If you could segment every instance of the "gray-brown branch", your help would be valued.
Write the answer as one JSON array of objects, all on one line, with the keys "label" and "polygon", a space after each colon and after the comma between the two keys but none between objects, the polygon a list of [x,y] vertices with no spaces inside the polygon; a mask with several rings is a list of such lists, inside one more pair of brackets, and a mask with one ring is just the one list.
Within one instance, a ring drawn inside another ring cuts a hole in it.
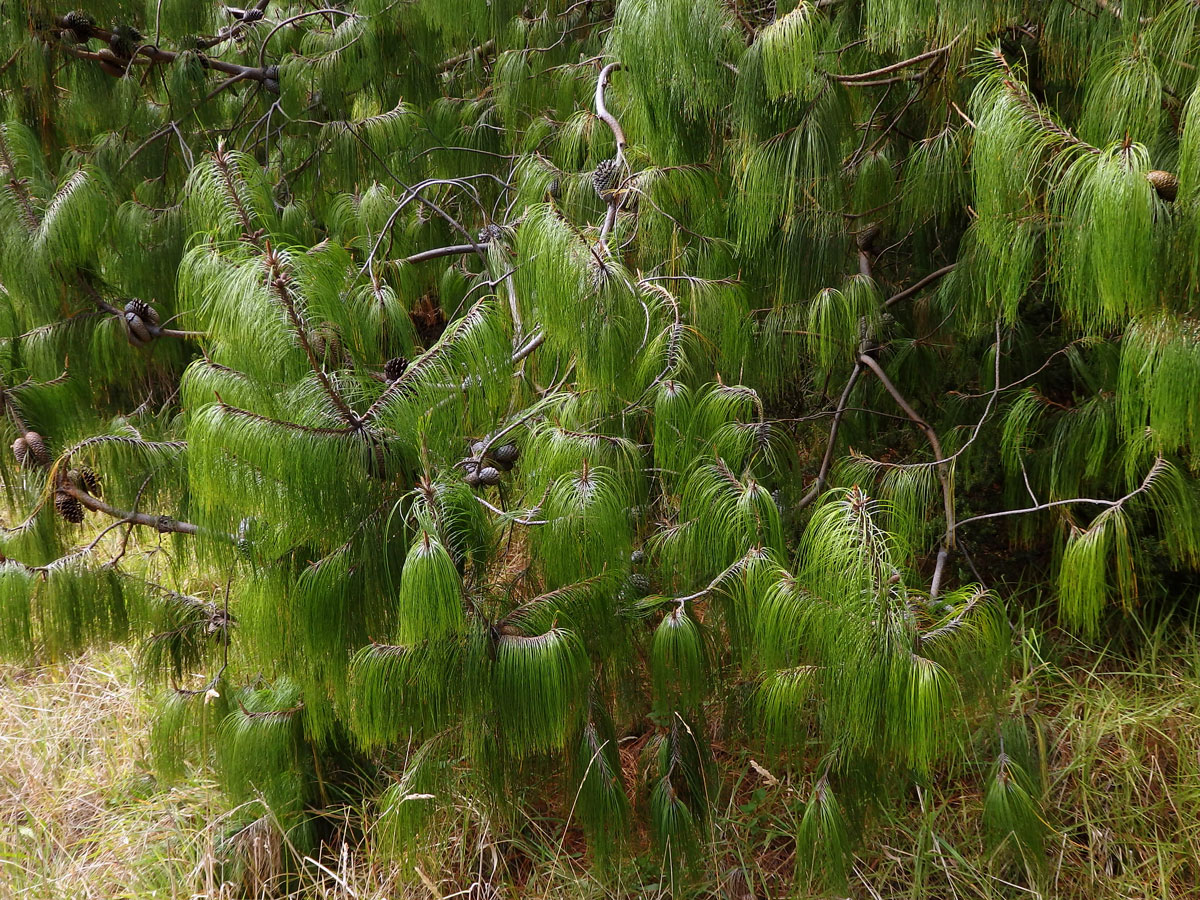
[{"label": "gray-brown branch", "polygon": [[[136,63],[149,65],[174,63],[181,54],[177,52],[162,49],[151,44],[143,44],[134,49],[133,58],[126,60],[108,51],[95,52],[67,43],[60,43],[61,47],[72,56],[97,62],[103,70],[117,77],[124,75],[128,65]],[[277,77],[268,71],[271,67],[250,67],[213,58],[201,53],[196,53],[197,59],[202,67],[243,79],[253,80],[260,83],[275,82],[274,92],[278,92]],[[94,25],[90,30],[91,36],[107,43],[111,41],[113,32]],[[65,16],[54,19],[59,30],[70,28]]]},{"label": "gray-brown branch", "polygon": [[155,528],[159,533],[177,533],[193,535],[207,534],[205,530],[194,524],[176,519],[169,516],[122,510],[93,495],[69,482],[64,482],[56,489],[75,498],[86,508],[132,524]]},{"label": "gray-brown branch", "polygon": [[955,543],[956,526],[952,483],[950,475],[950,463],[945,460],[940,442],[935,431],[924,418],[920,416],[904,397],[872,356],[864,353],[859,358],[859,362],[873,372],[897,404],[924,433],[938,462],[937,473],[942,491],[946,526],[931,585],[930,596],[935,599],[939,594],[945,563]]}]

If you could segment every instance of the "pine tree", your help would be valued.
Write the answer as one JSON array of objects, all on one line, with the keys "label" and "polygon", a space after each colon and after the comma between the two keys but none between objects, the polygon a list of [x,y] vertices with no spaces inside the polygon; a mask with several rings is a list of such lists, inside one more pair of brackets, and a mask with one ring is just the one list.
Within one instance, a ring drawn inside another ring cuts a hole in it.
[{"label": "pine tree", "polygon": [[[963,761],[985,773],[987,823],[1036,870],[1041,844],[1036,755],[1005,700],[1011,594],[999,582],[1054,594],[1060,623],[1090,639],[1200,568],[1200,312],[1200,94],[1194,65],[1200,5],[1190,0],[1107,2],[569,0],[349,0],[323,9],[260,0],[246,10],[211,3],[98,0],[79,12],[46,0],[0,3],[0,399],[10,454],[0,464],[8,511],[0,568],[0,649],[7,657],[57,656],[106,639],[138,639],[147,680],[163,689],[152,741],[165,772],[202,761],[296,848],[321,839],[319,810],[346,793],[375,801],[379,853],[419,853],[422,830],[452,790],[468,793],[516,828],[531,807],[582,824],[598,864],[618,857],[644,825],[678,872],[701,867],[723,781],[712,743],[771,753],[806,787],[796,846],[803,876],[836,885],[870,807]],[[617,751],[628,736],[642,751],[632,768]]]}]

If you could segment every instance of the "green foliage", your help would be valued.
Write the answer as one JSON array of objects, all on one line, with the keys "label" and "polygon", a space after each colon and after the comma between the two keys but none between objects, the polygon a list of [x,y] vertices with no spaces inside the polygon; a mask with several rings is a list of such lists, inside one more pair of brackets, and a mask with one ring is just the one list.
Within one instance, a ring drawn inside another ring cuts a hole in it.
[{"label": "green foliage", "polygon": [[1043,781],[1014,739],[985,739],[1010,705],[1010,620],[1045,593],[1062,626],[1086,641],[1151,632],[1162,610],[1192,601],[1200,555],[1197,281],[1200,240],[1200,96],[1190,58],[1200,26],[1196,3],[1025,4],[927,0],[750,4],[707,0],[351,2],[326,12],[269,4],[247,20],[203,4],[100,3],[95,27],[43,2],[0,25],[0,429],[5,513],[0,558],[0,654],[53,659],[98,642],[139,638],[145,678],[167,686],[151,742],[166,774],[199,762],[301,845],[324,808],[368,792],[380,815],[374,846],[406,862],[420,859],[445,796],[461,794],[497,830],[520,831],[524,814],[580,823],[597,864],[651,851],[678,888],[713,848],[721,769],[753,752],[804,797],[791,829],[800,878],[823,890],[844,889],[861,823],[947,773],[969,773],[998,846],[1018,849],[1031,883],[1048,844],[1037,826]]},{"label": "green foliage", "polygon": [[843,810],[827,779],[823,775],[815,786],[805,808],[797,836],[797,845],[800,850],[796,863],[809,880],[819,885],[826,885],[835,890],[845,886],[850,852],[850,829]]},{"label": "green foliage", "polygon": [[463,614],[460,584],[454,562],[445,548],[424,531],[417,539],[410,550],[402,571],[397,598],[398,639],[404,643],[410,644],[446,638],[462,631],[465,621]]},{"label": "green foliage", "polygon": [[697,625],[681,606],[665,615],[654,633],[651,663],[656,708],[660,715],[675,709],[694,708],[704,695],[706,670],[703,637]]}]

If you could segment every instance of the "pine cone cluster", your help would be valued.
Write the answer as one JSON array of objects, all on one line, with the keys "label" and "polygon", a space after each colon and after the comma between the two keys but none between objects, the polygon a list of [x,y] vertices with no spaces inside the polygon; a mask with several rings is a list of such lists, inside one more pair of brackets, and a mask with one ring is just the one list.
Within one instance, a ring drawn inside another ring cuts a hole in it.
[{"label": "pine cone cluster", "polygon": [[96,23],[92,17],[82,10],[74,10],[67,13],[63,18],[65,28],[62,38],[83,44],[93,36]]},{"label": "pine cone cluster", "polygon": [[616,190],[618,178],[620,174],[616,158],[609,160],[602,161],[592,174],[592,185],[601,198],[606,204],[612,197],[612,192]]},{"label": "pine cone cluster", "polygon": [[65,520],[73,524],[81,524],[84,518],[84,510],[79,500],[72,495],[63,491],[57,491],[55,495],[54,504],[56,512]]},{"label": "pine cone cluster", "polygon": [[127,24],[116,24],[113,29],[109,42],[109,48],[114,55],[122,59],[130,59],[135,51],[143,42],[143,36],[136,28]]},{"label": "pine cone cluster", "polygon": [[141,300],[136,298],[128,301],[125,305],[123,315],[127,338],[134,347],[142,347],[150,343],[156,335],[150,328],[157,328],[160,320],[159,315],[153,307]]},{"label": "pine cone cluster", "polygon": [[209,604],[207,621],[205,625],[205,633],[210,636],[218,634],[224,634],[232,624],[236,622],[235,617],[231,614],[227,613],[223,608],[213,604]]},{"label": "pine cone cluster", "polygon": [[613,192],[617,186],[619,178],[619,166],[616,158],[610,158],[599,163],[593,173],[592,180],[594,189],[600,198],[606,202],[610,201]]},{"label": "pine cone cluster", "polygon": [[101,490],[100,480],[96,472],[87,466],[81,466],[68,470],[67,477],[72,483],[92,496],[100,496]]},{"label": "pine cone cluster", "polygon": [[871,249],[875,240],[881,232],[881,226],[876,222],[869,224],[855,234],[856,245],[859,250],[866,251]]},{"label": "pine cone cluster", "polygon": [[471,456],[462,463],[465,469],[464,481],[473,488],[481,485],[492,486],[500,483],[504,472],[510,472],[520,455],[520,451],[516,444],[510,443],[487,449],[487,439],[473,442],[471,446]]},{"label": "pine cone cluster", "polygon": [[480,245],[486,245],[497,242],[503,237],[504,233],[503,229],[497,223],[489,223],[478,232],[477,241]]},{"label": "pine cone cluster", "polygon": [[34,431],[27,431],[13,442],[12,450],[18,464],[21,468],[44,467],[50,464],[51,458],[49,451],[42,436]]},{"label": "pine cone cluster", "polygon": [[520,456],[519,448],[514,443],[508,443],[501,446],[493,448],[487,453],[487,458],[494,462],[497,466],[505,471],[510,471]]},{"label": "pine cone cluster", "polygon": [[317,359],[325,366],[334,369],[341,368],[347,365],[348,359],[342,340],[335,326],[331,323],[324,323],[311,331],[309,335],[310,346]]}]

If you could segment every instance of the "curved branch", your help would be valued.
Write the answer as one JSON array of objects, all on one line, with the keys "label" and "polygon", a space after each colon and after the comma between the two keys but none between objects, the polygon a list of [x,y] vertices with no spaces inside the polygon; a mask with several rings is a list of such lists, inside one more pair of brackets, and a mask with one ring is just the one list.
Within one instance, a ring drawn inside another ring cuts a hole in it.
[{"label": "curved branch", "polygon": [[1025,508],[999,511],[972,516],[959,522],[959,527],[974,522],[1008,516],[1039,512],[1061,506],[1077,504],[1099,505],[1108,509],[1120,507],[1133,498],[1149,489],[1155,478],[1167,465],[1164,458],[1157,457],[1139,487],[1115,500],[1079,497],[1048,502]]},{"label": "curved branch", "polygon": [[323,8],[299,13],[281,21],[268,33],[261,44],[258,59],[260,68],[264,68],[266,47],[272,37],[282,28],[299,20],[316,15],[336,14],[349,18],[356,18],[358,14],[335,8]]},{"label": "curved branch", "polygon": [[429,260],[458,255],[465,255],[475,252],[475,245],[463,244],[430,249],[413,254],[405,258],[399,262],[413,264]]},{"label": "curved branch", "polygon": [[862,364],[856,362],[839,400],[831,425],[829,438],[816,481],[813,486],[799,502],[796,508],[803,509],[813,502],[820,494],[824,488],[832,462],[838,428],[846,410],[853,389],[862,372]]},{"label": "curved branch", "polygon": [[930,597],[936,599],[939,593],[944,566],[950,551],[955,545],[956,524],[952,482],[950,476],[950,463],[946,461],[936,431],[915,410],[898,390],[874,358],[866,353],[860,355],[859,362],[871,370],[898,405],[923,432],[929,442],[937,461],[937,473],[942,491],[946,528],[939,550],[936,566],[931,586]]},{"label": "curved branch", "polygon": [[954,269],[958,263],[951,263],[925,276],[909,287],[904,289],[885,300],[884,306],[889,307],[906,299],[921,291],[925,287],[939,280]]},{"label": "curved branch", "polygon": [[888,82],[874,80],[917,64],[926,60],[934,58],[946,53],[958,42],[966,31],[965,27],[958,35],[945,45],[910,58],[884,67],[867,72],[850,74],[839,74],[829,73],[828,77],[835,81],[846,84],[855,84],[872,83],[883,84]]},{"label": "curved branch", "polygon": [[621,68],[619,61],[607,65],[602,69],[597,81],[595,96],[595,103],[597,116],[606,123],[612,132],[616,142],[616,157],[618,165],[623,161],[626,144],[626,139],[622,128],[617,120],[607,108],[604,94],[612,72]]}]

